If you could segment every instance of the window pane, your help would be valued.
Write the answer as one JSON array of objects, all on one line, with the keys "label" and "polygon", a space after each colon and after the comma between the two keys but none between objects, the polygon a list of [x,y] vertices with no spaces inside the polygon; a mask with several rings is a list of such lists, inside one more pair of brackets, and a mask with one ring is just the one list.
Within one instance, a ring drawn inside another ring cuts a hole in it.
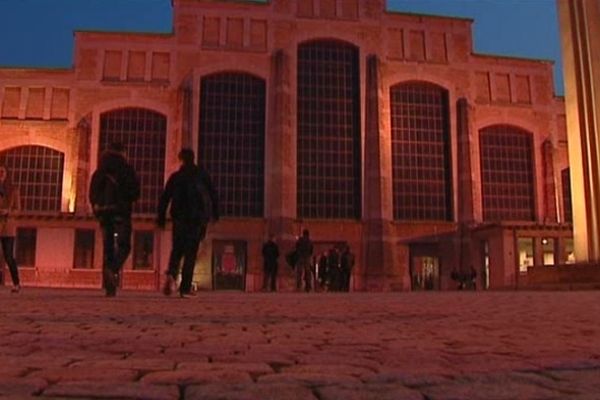
[{"label": "window pane", "polygon": [[298,218],[360,218],[361,210],[360,192],[361,174],[360,116],[359,55],[358,49],[351,45],[333,41],[318,41],[300,45],[298,51],[298,93],[297,192]]},{"label": "window pane", "polygon": [[534,267],[533,244],[533,238],[518,238],[519,268],[520,272],[527,272],[527,267]]},{"label": "window pane", "polygon": [[413,82],[393,86],[390,91],[392,143],[393,194],[394,220],[451,220],[451,173],[449,147],[448,96],[444,89],[429,83]]},{"label": "window pane", "polygon": [[264,81],[247,74],[233,73],[223,73],[203,78],[201,82],[199,159],[210,175],[219,197],[220,214],[226,216],[262,217],[263,213],[264,183],[265,86]]},{"label": "window pane", "polygon": [[61,210],[62,186],[64,162],[64,154],[49,148],[38,146],[21,146],[0,152],[0,165],[6,166],[10,179],[19,189],[21,200],[21,206],[24,211],[31,211],[44,212]]},{"label": "window pane", "polygon": [[75,229],[74,263],[73,267],[76,269],[93,269],[94,261],[95,230],[91,230]]},{"label": "window pane", "polygon": [[555,263],[555,238],[542,238],[543,260],[543,265],[553,266]]},{"label": "window pane", "polygon": [[153,231],[136,231],[134,234],[133,265],[133,269],[138,270],[153,269],[154,236]]},{"label": "window pane", "polygon": [[566,168],[561,171],[562,191],[563,196],[564,214],[564,221],[568,223],[573,223],[572,209],[571,190],[570,173],[570,169]]},{"label": "window pane", "polygon": [[530,133],[517,128],[505,125],[498,125],[482,129],[480,133],[481,180],[482,184],[483,216],[485,221],[519,220],[534,221],[534,202],[532,137]]},{"label": "window pane", "polygon": [[165,155],[166,132],[167,120],[163,115],[146,109],[134,108],[125,108],[101,114],[100,131],[99,157],[111,142],[121,142],[125,147],[127,156],[137,173],[141,184],[141,197],[134,205],[133,209],[134,213],[152,214],[156,212],[157,202],[163,187]]}]

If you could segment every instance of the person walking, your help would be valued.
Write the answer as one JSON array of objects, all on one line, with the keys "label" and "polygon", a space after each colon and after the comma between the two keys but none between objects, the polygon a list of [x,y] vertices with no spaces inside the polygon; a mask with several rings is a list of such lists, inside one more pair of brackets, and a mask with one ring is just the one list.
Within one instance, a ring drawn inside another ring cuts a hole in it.
[{"label": "person walking", "polygon": [[167,208],[170,202],[170,214],[173,222],[172,239],[172,249],[170,255],[166,281],[162,292],[169,297],[176,289],[176,279],[178,275],[180,263],[183,257],[183,264],[179,292],[182,299],[194,295],[191,290],[195,263],[200,242],[204,239],[209,221],[217,221],[219,216],[217,196],[209,176],[205,169],[195,164],[193,150],[185,148],[179,152],[180,168],[170,176],[160,197],[158,208],[157,225],[161,228],[165,228]]},{"label": "person walking", "polygon": [[127,162],[123,145],[119,143],[111,143],[101,156],[98,167],[92,176],[89,193],[89,199],[95,216],[98,220],[102,231],[103,239],[103,284],[107,297],[115,297],[119,283],[122,267],[130,253],[132,229],[131,218],[133,203],[140,198],[140,184],[133,167]]},{"label": "person walking", "polygon": [[279,249],[275,241],[275,236],[270,234],[269,240],[265,242],[262,248],[262,253],[264,261],[264,270],[263,291],[271,290],[272,291],[276,291],[276,284],[278,269],[278,265]]},{"label": "person walking", "polygon": [[296,288],[298,291],[302,290],[302,278],[304,278],[306,284],[305,289],[307,292],[311,290],[310,284],[312,277],[312,267],[311,262],[313,251],[313,245],[310,239],[310,235],[308,230],[304,229],[301,237],[297,240],[296,245],[297,260],[295,268],[296,278]]},{"label": "person walking", "polygon": [[17,264],[14,255],[14,245],[16,233],[16,227],[14,223],[14,215],[20,211],[20,197],[18,187],[12,184],[8,178],[8,171],[5,166],[0,166],[0,239],[2,252],[10,273],[13,285],[11,289],[11,293],[19,293],[21,288]]}]

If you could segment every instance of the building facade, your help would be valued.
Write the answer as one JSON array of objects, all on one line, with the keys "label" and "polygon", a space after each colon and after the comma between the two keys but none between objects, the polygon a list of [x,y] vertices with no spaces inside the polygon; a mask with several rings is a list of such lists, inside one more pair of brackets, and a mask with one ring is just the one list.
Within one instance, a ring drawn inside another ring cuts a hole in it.
[{"label": "building facade", "polygon": [[[123,141],[142,182],[142,199],[135,205],[133,250],[122,278],[123,288],[157,289],[164,278],[170,246],[170,232],[154,228],[156,203],[166,177],[178,167],[177,154],[182,145],[191,147],[211,174],[220,198],[222,219],[212,226],[200,251],[194,280],[200,289],[260,290],[262,282],[261,243],[273,232],[285,254],[303,228],[309,228],[317,252],[347,243],[357,258],[352,280],[353,290],[399,291],[456,288],[456,273],[476,271],[479,287],[501,289],[527,286],[527,267],[566,264],[573,252],[568,159],[564,101],[553,94],[552,62],[476,54],[472,47],[471,20],[389,12],[383,0],[273,0],[267,3],[195,0],[173,0],[173,34],[149,34],[76,31],[74,65],[66,70],[0,68],[0,159],[22,191],[23,210],[18,219],[17,254],[24,285],[99,288],[101,280],[101,236],[87,200],[88,183],[104,147],[111,141]],[[293,288],[292,272],[281,259],[279,285],[282,290]]]}]

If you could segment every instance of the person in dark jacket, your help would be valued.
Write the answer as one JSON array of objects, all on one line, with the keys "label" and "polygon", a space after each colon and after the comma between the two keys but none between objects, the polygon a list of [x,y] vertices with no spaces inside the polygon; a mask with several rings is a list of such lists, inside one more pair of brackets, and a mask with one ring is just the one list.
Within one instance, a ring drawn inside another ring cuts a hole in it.
[{"label": "person in dark jacket", "polygon": [[341,280],[340,278],[341,286],[341,290],[348,292],[350,289],[350,282],[355,261],[355,258],[348,245],[346,245],[343,252],[342,252],[340,264],[340,268]]},{"label": "person in dark jacket", "polygon": [[268,241],[264,243],[262,249],[262,253],[264,261],[264,273],[263,290],[265,291],[269,290],[276,291],[276,284],[278,269],[278,265],[279,249],[275,241],[275,236],[271,235]]},{"label": "person in dark jacket", "polygon": [[170,202],[170,214],[173,221],[172,242],[172,250],[170,255],[166,282],[162,292],[166,295],[170,295],[175,289],[175,284],[181,260],[183,257],[183,265],[181,273],[180,296],[185,298],[194,294],[191,290],[193,276],[197,253],[200,243],[205,238],[207,226],[210,220],[217,221],[219,217],[217,196],[207,172],[201,167],[194,163],[194,150],[183,148],[179,154],[181,168],[170,176],[159,201],[157,223],[160,228],[165,228],[167,206]]},{"label": "person in dark jacket", "polygon": [[138,178],[132,166],[127,162],[123,145],[119,143],[111,143],[101,156],[98,167],[92,176],[89,193],[89,199],[95,215],[99,221],[103,237],[103,284],[107,296],[111,297],[116,295],[120,272],[131,250],[131,241],[132,227],[131,222],[132,204],[140,198],[140,186]]},{"label": "person in dark jacket", "polygon": [[302,288],[302,279],[304,276],[305,285],[305,289],[307,292],[311,290],[310,282],[312,281],[312,265],[311,261],[313,252],[313,245],[310,239],[308,230],[304,229],[301,237],[297,240],[296,245],[297,260],[296,263],[296,288],[299,292]]}]

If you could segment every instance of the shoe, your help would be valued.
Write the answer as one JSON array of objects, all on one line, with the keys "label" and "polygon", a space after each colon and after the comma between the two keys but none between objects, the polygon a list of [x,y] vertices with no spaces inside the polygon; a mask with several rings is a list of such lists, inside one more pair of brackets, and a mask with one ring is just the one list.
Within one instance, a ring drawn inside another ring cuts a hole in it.
[{"label": "shoe", "polygon": [[175,284],[175,279],[170,275],[168,275],[165,284],[163,288],[163,293],[165,296],[169,296],[174,292]]},{"label": "shoe", "polygon": [[180,297],[183,298],[193,298],[197,296],[196,292],[180,292]]},{"label": "shoe", "polygon": [[21,289],[20,285],[16,285],[11,288],[11,293],[19,293]]}]

